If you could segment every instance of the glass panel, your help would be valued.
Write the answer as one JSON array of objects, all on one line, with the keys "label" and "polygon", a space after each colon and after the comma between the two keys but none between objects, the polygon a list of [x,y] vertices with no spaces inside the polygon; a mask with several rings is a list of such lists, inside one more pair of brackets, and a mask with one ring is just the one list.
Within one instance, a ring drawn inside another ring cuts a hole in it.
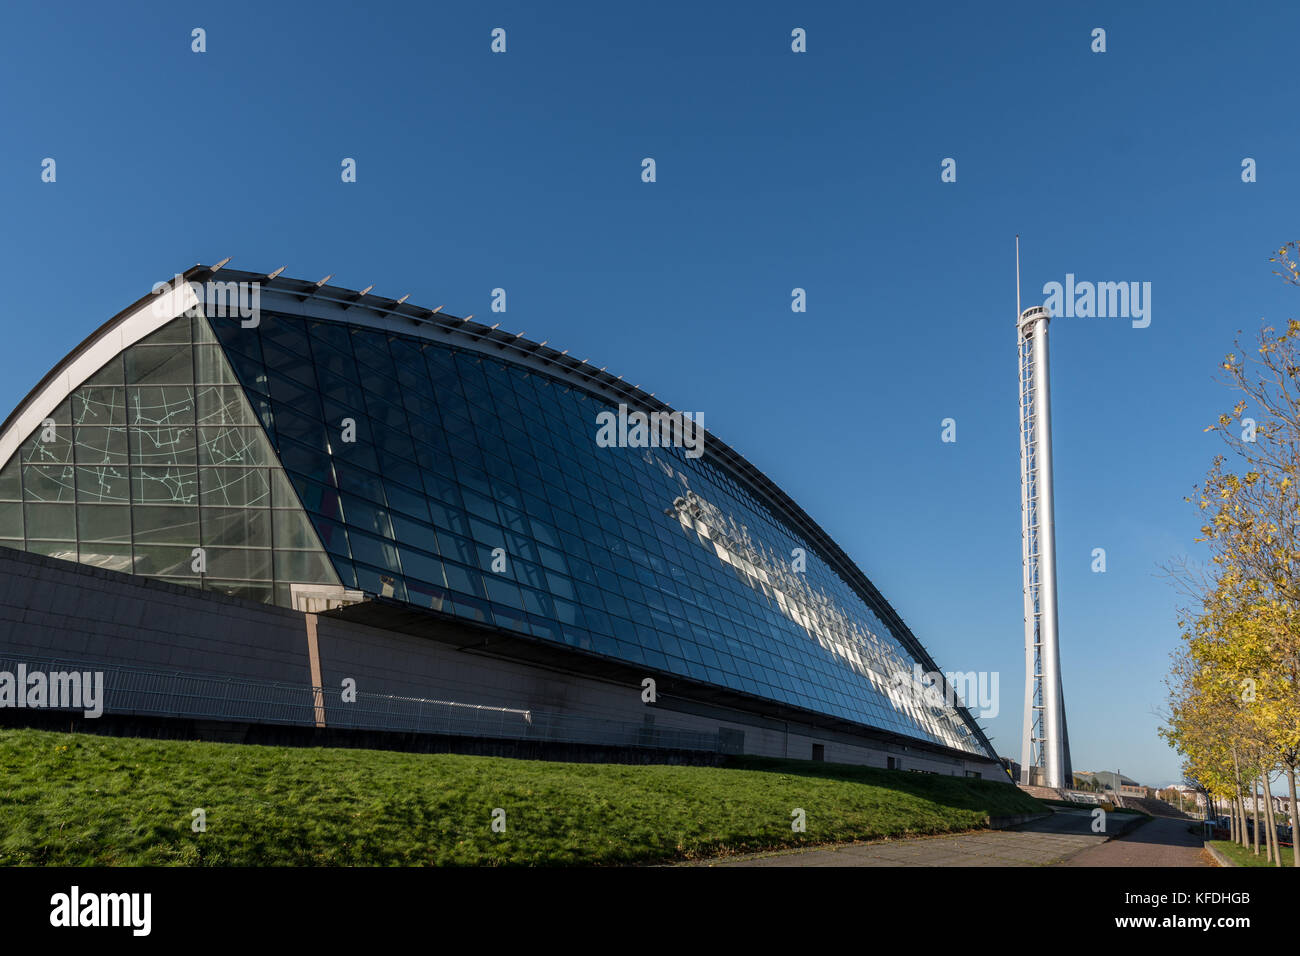
[{"label": "glass panel", "polygon": [[122,355],[117,355],[103,367],[83,383],[83,387],[114,386],[120,387],[124,385],[124,365]]},{"label": "glass panel", "polygon": [[101,466],[78,467],[76,471],[77,500],[88,502],[128,502],[130,497],[127,465],[103,465]]},{"label": "glass panel", "polygon": [[97,542],[84,540],[80,543],[76,560],[84,564],[125,573],[134,573],[133,550],[129,542]]},{"label": "glass panel", "polygon": [[0,471],[0,501],[9,500],[21,500],[21,481],[19,472],[20,464],[16,455]]},{"label": "glass panel", "polygon": [[[21,539],[23,535],[23,506],[16,502],[2,502],[0,506],[0,539]],[[7,544],[0,541],[0,546],[16,547],[21,548],[21,542],[14,544]]]},{"label": "glass panel", "polygon": [[80,425],[91,425],[102,426],[126,424],[126,390],[121,387],[84,387],[77,390],[71,397],[74,423]]},{"label": "glass panel", "polygon": [[150,576],[198,577],[198,573],[191,568],[194,561],[193,546],[184,546],[156,544],[147,544],[136,542],[134,549],[134,563],[135,573]]},{"label": "glass panel", "polygon": [[[27,538],[69,541],[75,542],[76,534],[76,513],[73,504],[29,503],[24,506],[24,516]],[[72,549],[75,555],[75,543]]]},{"label": "glass panel", "polygon": [[177,507],[156,506],[152,507],[138,507],[133,510],[134,537],[137,542],[144,542],[168,544],[187,544],[193,547],[200,544],[199,525],[199,510],[195,507]]},{"label": "glass panel", "polygon": [[138,345],[168,345],[181,343],[188,344],[190,340],[190,330],[191,320],[187,317],[179,317],[173,319],[154,332],[142,339]]},{"label": "glass panel", "polygon": [[130,445],[132,461],[145,465],[192,465],[196,463],[195,430],[193,426],[163,427],[134,426],[130,430]]},{"label": "glass panel", "polygon": [[314,549],[318,547],[317,537],[306,515],[300,511],[277,510],[272,513],[274,543],[277,549]]},{"label": "glass panel", "polygon": [[270,580],[272,573],[272,552],[268,550],[259,550],[244,548],[210,548],[207,553],[207,572],[212,578],[247,580]]},{"label": "glass panel", "polygon": [[197,502],[198,490],[198,473],[196,468],[180,466],[166,467],[141,467],[131,468],[132,500],[138,503],[171,503],[190,504]]},{"label": "glass panel", "polygon": [[198,430],[198,459],[200,464],[206,466],[262,466],[274,464],[273,454],[261,429],[254,427],[209,427],[201,426]]},{"label": "glass panel", "polygon": [[74,498],[74,485],[73,468],[69,465],[28,465],[23,472],[23,485],[26,500],[36,502],[71,502]]},{"label": "glass panel", "polygon": [[438,585],[445,584],[441,560],[412,548],[404,547],[401,551],[400,556],[401,566],[405,575],[409,578],[415,578],[427,583]]},{"label": "glass panel", "polygon": [[238,381],[226,360],[223,352],[219,345],[196,345],[193,350],[195,371],[195,382],[201,384],[236,385]]},{"label": "glass panel", "polygon": [[[264,508],[205,508],[200,513],[203,541],[206,546],[267,548],[271,546],[271,512]],[[297,515],[301,520],[306,521],[305,516]],[[314,542],[303,547],[314,546]]]},{"label": "glass panel", "polygon": [[76,561],[78,557],[78,547],[76,542],[71,540],[59,541],[34,541],[28,540],[26,547],[27,552],[65,560]]},{"label": "glass panel", "polygon": [[24,463],[46,464],[67,463],[72,462],[72,429],[70,425],[54,423],[40,426],[30,439],[23,444],[21,458]]},{"label": "glass panel", "polygon": [[74,453],[78,465],[100,465],[111,464],[126,465],[128,458],[127,429],[123,426],[106,427],[94,426],[79,426],[74,429],[76,447]]},{"label": "glass panel", "polygon": [[190,350],[167,346],[153,346],[137,345],[125,351],[127,385],[161,385],[189,383],[193,381],[193,371]]},{"label": "glass panel", "polygon": [[270,492],[269,473],[264,469],[234,468],[203,468],[201,472],[202,495],[201,503],[206,506],[266,506],[270,504]]},{"label": "glass panel", "polygon": [[259,425],[259,422],[241,389],[234,387],[207,386],[196,388],[197,419],[198,425]]},{"label": "glass panel", "polygon": [[354,561],[362,562],[397,573],[401,570],[396,549],[392,543],[351,529],[349,535]]},{"label": "glass panel", "polygon": [[128,423],[137,426],[177,426],[194,424],[194,405],[193,388],[189,386],[143,386],[128,387]]},{"label": "glass panel", "polygon": [[77,509],[78,534],[81,541],[106,542],[130,542],[132,525],[131,510],[127,505],[80,504]]},{"label": "glass panel", "polygon": [[273,554],[276,581],[305,582],[309,583],[329,581],[335,577],[330,566],[328,557],[323,552],[301,551],[277,551]]}]

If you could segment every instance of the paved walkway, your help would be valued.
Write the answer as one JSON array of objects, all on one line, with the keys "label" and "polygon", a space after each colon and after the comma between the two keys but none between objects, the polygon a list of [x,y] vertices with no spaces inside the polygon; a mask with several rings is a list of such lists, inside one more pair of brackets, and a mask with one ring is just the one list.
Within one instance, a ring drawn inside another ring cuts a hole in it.
[{"label": "paved walkway", "polygon": [[1120,839],[1089,848],[1071,857],[1060,865],[1066,866],[1143,867],[1193,867],[1214,866],[1199,835],[1187,832],[1190,821],[1154,817],[1151,821]]},{"label": "paved walkway", "polygon": [[[1199,850],[1200,840],[1185,832],[1186,822],[1156,819],[1140,825],[1125,837],[1107,844],[1105,834],[1092,833],[1090,812],[1065,810],[1050,817],[1011,829],[857,844],[815,849],[785,851],[712,861],[697,865],[730,866],[1041,866],[1045,865],[1152,866],[1209,865]],[[1126,822],[1127,815],[1110,815],[1112,833]],[[1113,857],[1111,847],[1122,847],[1122,853]]]}]

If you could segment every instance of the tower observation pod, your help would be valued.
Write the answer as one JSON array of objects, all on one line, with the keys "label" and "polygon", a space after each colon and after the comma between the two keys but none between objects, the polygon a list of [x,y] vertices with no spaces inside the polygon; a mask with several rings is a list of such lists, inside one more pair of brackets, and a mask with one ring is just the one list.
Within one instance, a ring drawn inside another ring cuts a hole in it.
[{"label": "tower observation pod", "polygon": [[1019,313],[1017,323],[1019,367],[1022,540],[1026,680],[1021,769],[1021,783],[1057,788],[1073,785],[1059,659],[1050,400],[1048,331],[1051,312],[1037,305]]}]

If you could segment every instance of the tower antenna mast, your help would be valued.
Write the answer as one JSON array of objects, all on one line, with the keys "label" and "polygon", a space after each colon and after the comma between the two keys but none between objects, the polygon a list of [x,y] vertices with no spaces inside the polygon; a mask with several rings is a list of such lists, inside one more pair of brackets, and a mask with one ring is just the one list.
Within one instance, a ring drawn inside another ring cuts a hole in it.
[{"label": "tower antenna mast", "polygon": [[1016,325],[1019,371],[1023,581],[1026,678],[1021,770],[1021,783],[1060,789],[1072,785],[1072,774],[1059,663],[1048,343],[1049,310],[1039,305],[1021,311],[1019,235],[1016,239],[1017,320]]}]

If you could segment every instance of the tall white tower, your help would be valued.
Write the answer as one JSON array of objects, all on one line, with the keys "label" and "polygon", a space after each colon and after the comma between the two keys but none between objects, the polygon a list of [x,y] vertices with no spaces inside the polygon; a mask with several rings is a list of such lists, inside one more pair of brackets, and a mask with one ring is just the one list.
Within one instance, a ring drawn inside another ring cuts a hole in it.
[{"label": "tall white tower", "polygon": [[1021,783],[1058,788],[1072,786],[1072,776],[1059,659],[1050,406],[1048,328],[1051,317],[1047,309],[1038,305],[1019,312],[1019,245],[1017,236],[1017,337],[1019,362],[1022,541],[1026,677],[1021,769]]}]

